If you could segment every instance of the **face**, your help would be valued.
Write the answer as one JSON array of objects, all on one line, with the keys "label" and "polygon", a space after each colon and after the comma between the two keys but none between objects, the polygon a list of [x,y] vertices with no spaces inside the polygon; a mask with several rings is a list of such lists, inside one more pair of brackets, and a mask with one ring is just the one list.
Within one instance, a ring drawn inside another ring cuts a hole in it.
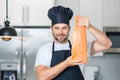
[{"label": "face", "polygon": [[51,27],[51,29],[53,36],[55,40],[55,42],[59,43],[63,43],[67,42],[69,34],[70,28],[67,24],[61,23],[57,24],[56,24]]}]

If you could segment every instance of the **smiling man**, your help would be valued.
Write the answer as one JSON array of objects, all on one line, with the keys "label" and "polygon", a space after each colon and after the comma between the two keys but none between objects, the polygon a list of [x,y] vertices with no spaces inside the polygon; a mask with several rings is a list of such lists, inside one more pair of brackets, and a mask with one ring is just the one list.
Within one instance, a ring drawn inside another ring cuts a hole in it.
[{"label": "smiling man", "polygon": [[[79,65],[81,65],[81,61],[79,61],[79,60],[75,62],[71,61],[71,47],[72,47],[71,43],[68,39],[69,34],[70,30],[70,27],[69,22],[73,15],[73,11],[69,8],[68,8],[61,6],[56,6],[51,8],[50,8],[48,12],[48,16],[51,21],[52,21],[52,25],[51,28],[50,28],[54,38],[54,41],[47,43],[39,48],[38,53],[36,57],[35,66],[36,73],[38,80],[84,80],[84,78],[80,68]],[[96,40],[90,43],[88,43],[88,54],[90,54],[92,55],[98,52],[108,49],[112,44],[109,38],[102,32],[96,28],[91,25],[88,18],[87,17],[83,17],[81,16],[79,23],[81,25],[86,25],[88,30],[92,33]]]},{"label": "smiling man", "polygon": [[54,27],[51,27],[51,32],[52,30],[53,36],[54,38],[56,43],[60,43],[58,42],[62,43],[66,43],[67,42],[70,29],[70,27],[66,24],[62,23],[60,24],[55,24]]}]

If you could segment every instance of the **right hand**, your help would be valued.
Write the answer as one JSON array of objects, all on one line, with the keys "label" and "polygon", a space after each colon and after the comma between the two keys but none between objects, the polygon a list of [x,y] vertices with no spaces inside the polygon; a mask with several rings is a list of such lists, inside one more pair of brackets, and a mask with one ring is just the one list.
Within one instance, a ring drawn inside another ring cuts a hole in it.
[{"label": "right hand", "polygon": [[74,62],[72,60],[72,56],[68,57],[64,62],[65,62],[67,66],[73,66],[82,64],[82,61],[79,60]]}]

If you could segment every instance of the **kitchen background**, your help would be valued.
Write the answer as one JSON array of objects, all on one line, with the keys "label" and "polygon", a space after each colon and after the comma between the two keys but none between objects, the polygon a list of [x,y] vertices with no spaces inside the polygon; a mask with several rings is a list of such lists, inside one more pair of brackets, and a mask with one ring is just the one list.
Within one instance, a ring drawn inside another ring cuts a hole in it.
[{"label": "kitchen background", "polygon": [[[12,62],[12,64],[17,64],[17,62],[21,63],[20,66],[16,66],[18,67],[22,67],[18,70],[22,70],[24,71],[19,71],[19,80],[24,80],[22,79],[26,78],[26,80],[34,80],[36,79],[34,69],[34,64],[35,56],[40,45],[46,42],[44,40],[48,41],[51,40],[49,31],[50,21],[47,16],[47,10],[54,5],[62,5],[68,7],[69,7],[74,11],[74,15],[71,21],[71,26],[75,26],[74,25],[75,21],[75,15],[79,15],[86,16],[90,19],[91,24],[103,31],[103,27],[120,27],[120,9],[119,11],[120,5],[119,6],[120,1],[118,0],[73,0],[75,1],[67,0],[49,0],[45,1],[35,0],[9,0],[9,14],[11,25],[13,25],[17,31],[18,35],[20,36],[24,36],[24,40],[22,42],[21,38],[13,39],[10,41],[6,42],[1,39],[0,42],[0,65],[4,63],[4,60],[6,64],[7,63]],[[94,74],[94,79],[90,79],[93,80],[119,80],[120,78],[119,73],[120,75],[120,63],[119,65],[120,59],[120,54],[112,52],[113,53],[106,53],[102,52],[97,55],[89,57],[88,62],[85,66],[90,68],[91,69],[97,69],[95,75],[94,72],[92,76],[87,76],[88,78],[93,76]],[[0,25],[2,26],[4,25],[5,11],[5,0],[0,0]],[[94,40],[94,38],[88,31],[87,33],[87,37],[88,41],[90,41]],[[28,62],[26,68],[21,65],[24,64],[24,62]],[[1,52],[9,53],[9,55],[3,55],[3,53]],[[19,54],[20,61],[17,61],[18,57],[18,52]],[[69,38],[71,39],[72,30]],[[10,58],[9,57],[10,55],[14,55]],[[15,61],[11,61],[11,59],[12,58]],[[24,51],[27,51],[25,55]],[[88,69],[84,68],[84,71]],[[42,37],[44,36],[42,35],[46,36],[48,37]],[[28,58],[23,58],[25,56]],[[3,47],[3,46],[7,46],[8,47]],[[45,32],[46,34],[42,33]],[[23,72],[26,71],[26,73]],[[0,76],[2,75],[1,73]],[[73,27],[72,28],[73,31]]]},{"label": "kitchen background", "polygon": [[[81,14],[79,15],[87,16],[90,20],[91,24],[92,24],[96,27],[103,31],[103,27],[120,27],[120,9],[119,11],[120,5],[119,6],[120,1],[118,0],[76,0],[72,1],[68,0],[56,0],[56,4],[58,5],[62,4],[62,5],[71,7],[74,11],[74,15]],[[120,63],[119,65],[120,59],[120,54],[119,54],[120,52],[116,53],[113,52],[108,54],[106,53],[100,53],[100,54],[95,56],[89,57],[88,64],[86,65],[90,65],[92,66],[94,65],[99,66],[99,71],[98,76],[95,77],[97,78],[93,80],[119,80],[120,78],[120,71],[119,67],[120,69]],[[94,39],[90,34],[88,31],[88,41],[92,41]],[[74,26],[74,17],[71,22],[71,25]],[[88,79],[87,77],[87,80],[90,80],[90,78]],[[92,77],[91,75],[90,77]]]}]

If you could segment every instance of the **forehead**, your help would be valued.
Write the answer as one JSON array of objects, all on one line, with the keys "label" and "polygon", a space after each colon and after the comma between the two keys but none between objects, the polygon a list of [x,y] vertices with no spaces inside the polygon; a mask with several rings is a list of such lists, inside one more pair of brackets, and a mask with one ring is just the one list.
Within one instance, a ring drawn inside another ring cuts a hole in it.
[{"label": "forehead", "polygon": [[59,28],[65,27],[69,27],[67,24],[63,23],[59,23],[52,26],[55,27],[61,27]]}]

